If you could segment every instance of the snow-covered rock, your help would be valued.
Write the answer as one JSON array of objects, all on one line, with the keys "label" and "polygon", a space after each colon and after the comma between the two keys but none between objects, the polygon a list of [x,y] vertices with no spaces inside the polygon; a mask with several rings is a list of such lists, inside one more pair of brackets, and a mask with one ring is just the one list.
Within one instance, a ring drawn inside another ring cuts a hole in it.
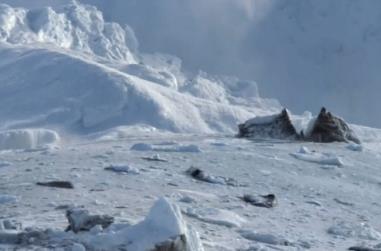
[{"label": "snow-covered rock", "polygon": [[285,109],[280,113],[275,115],[255,117],[249,120],[244,123],[239,125],[239,130],[238,137],[259,138],[264,138],[287,139],[296,139],[298,135],[290,119],[289,112]]},{"label": "snow-covered rock", "polygon": [[354,132],[349,126],[343,119],[336,116],[329,112],[323,107],[320,112],[315,121],[311,131],[308,135],[303,135],[308,139],[310,139],[315,142],[325,142],[323,143],[332,142],[345,142],[350,141],[354,142],[358,144],[361,142],[360,141]]}]

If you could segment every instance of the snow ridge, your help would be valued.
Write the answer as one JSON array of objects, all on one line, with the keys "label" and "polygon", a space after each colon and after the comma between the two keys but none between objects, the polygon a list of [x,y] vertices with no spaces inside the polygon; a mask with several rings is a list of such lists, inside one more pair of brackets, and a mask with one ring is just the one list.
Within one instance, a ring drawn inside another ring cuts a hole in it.
[{"label": "snow ridge", "polygon": [[31,10],[20,8],[13,8],[5,4],[0,4],[0,41],[12,44],[50,44],[51,46],[68,49],[87,54],[103,57],[108,59],[121,60],[131,63],[136,62],[133,52],[137,46],[136,39],[131,29],[123,29],[119,24],[113,23],[108,23],[104,21],[102,13],[92,6],[73,3],[63,8],[60,12],[47,7],[41,9]]}]

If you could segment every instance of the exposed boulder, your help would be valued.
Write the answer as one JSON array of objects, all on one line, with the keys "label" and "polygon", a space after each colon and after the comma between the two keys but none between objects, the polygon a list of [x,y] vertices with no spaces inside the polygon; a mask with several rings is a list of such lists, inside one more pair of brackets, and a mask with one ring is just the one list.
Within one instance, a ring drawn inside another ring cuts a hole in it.
[{"label": "exposed boulder", "polygon": [[351,141],[358,144],[361,142],[345,121],[329,112],[323,107],[320,112],[315,122],[311,131],[310,135],[306,135],[307,139],[316,142],[321,142],[326,143],[338,141],[336,142],[346,142]]},{"label": "exposed boulder", "polygon": [[256,117],[247,121],[244,123],[239,125],[239,130],[238,137],[255,138],[291,139],[303,140],[307,141],[327,143],[332,142],[347,142],[351,141],[360,144],[360,141],[354,132],[345,121],[329,112],[323,107],[318,115],[314,120],[310,120],[312,125],[310,125],[299,133],[294,126],[289,114],[287,110],[285,109],[279,114],[261,117]]},{"label": "exposed boulder", "polygon": [[297,139],[298,135],[292,123],[289,115],[287,110],[283,109],[281,113],[273,115],[260,117],[256,117],[247,121],[244,123],[239,125],[239,132],[238,137],[255,138],[265,138],[288,139]]}]

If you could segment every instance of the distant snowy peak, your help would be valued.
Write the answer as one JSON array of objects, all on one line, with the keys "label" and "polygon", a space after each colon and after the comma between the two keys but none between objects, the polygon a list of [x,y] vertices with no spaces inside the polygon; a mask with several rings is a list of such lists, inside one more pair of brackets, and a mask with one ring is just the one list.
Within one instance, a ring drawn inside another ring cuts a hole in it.
[{"label": "distant snowy peak", "polygon": [[108,23],[104,21],[102,13],[92,6],[73,3],[58,11],[49,7],[33,10],[29,10],[21,8],[13,8],[4,4],[0,4],[0,41],[12,44],[24,45],[31,44],[48,44],[54,47],[62,48],[115,60],[120,60],[132,63],[136,63],[134,52],[137,48],[137,41],[132,30],[128,28],[124,29],[118,24],[114,23]]}]

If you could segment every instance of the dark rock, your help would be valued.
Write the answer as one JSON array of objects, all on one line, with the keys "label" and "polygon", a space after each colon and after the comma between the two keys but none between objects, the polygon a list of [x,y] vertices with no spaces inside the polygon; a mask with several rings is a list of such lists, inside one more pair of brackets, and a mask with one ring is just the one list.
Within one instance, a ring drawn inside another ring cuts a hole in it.
[{"label": "dark rock", "polygon": [[71,230],[76,233],[80,231],[88,231],[92,228],[97,225],[101,225],[103,228],[107,228],[109,226],[114,222],[114,218],[110,216],[106,215],[90,215],[88,211],[83,209],[74,208],[74,209],[67,210],[66,215],[67,218],[69,222],[69,226],[67,227],[66,231],[70,231]]},{"label": "dark rock", "polygon": [[251,204],[252,205],[259,207],[272,208],[276,206],[277,204],[276,196],[274,194],[262,195],[257,196],[249,195],[247,195],[247,194],[240,198],[244,201]]},{"label": "dark rock", "polygon": [[189,250],[188,250],[187,245],[186,237],[185,235],[181,235],[174,238],[173,238],[162,243],[156,245],[154,249],[150,250],[152,251],[191,251]]},{"label": "dark rock", "polygon": [[288,139],[297,139],[298,135],[293,125],[292,124],[287,110],[283,109],[281,113],[279,114],[263,117],[257,117],[253,119],[249,120],[244,123],[239,125],[239,132],[238,137],[255,138],[265,138]]},{"label": "dark rock", "polygon": [[358,138],[345,121],[329,112],[323,107],[320,112],[314,124],[311,132],[309,136],[307,136],[307,140],[310,140],[314,142],[321,142],[325,143],[334,142],[345,142],[352,141],[360,145],[360,141]]},{"label": "dark rock", "polygon": [[72,183],[68,181],[53,181],[49,182],[37,182],[36,184],[40,186],[41,186],[53,187],[58,188],[73,189],[74,187]]}]

